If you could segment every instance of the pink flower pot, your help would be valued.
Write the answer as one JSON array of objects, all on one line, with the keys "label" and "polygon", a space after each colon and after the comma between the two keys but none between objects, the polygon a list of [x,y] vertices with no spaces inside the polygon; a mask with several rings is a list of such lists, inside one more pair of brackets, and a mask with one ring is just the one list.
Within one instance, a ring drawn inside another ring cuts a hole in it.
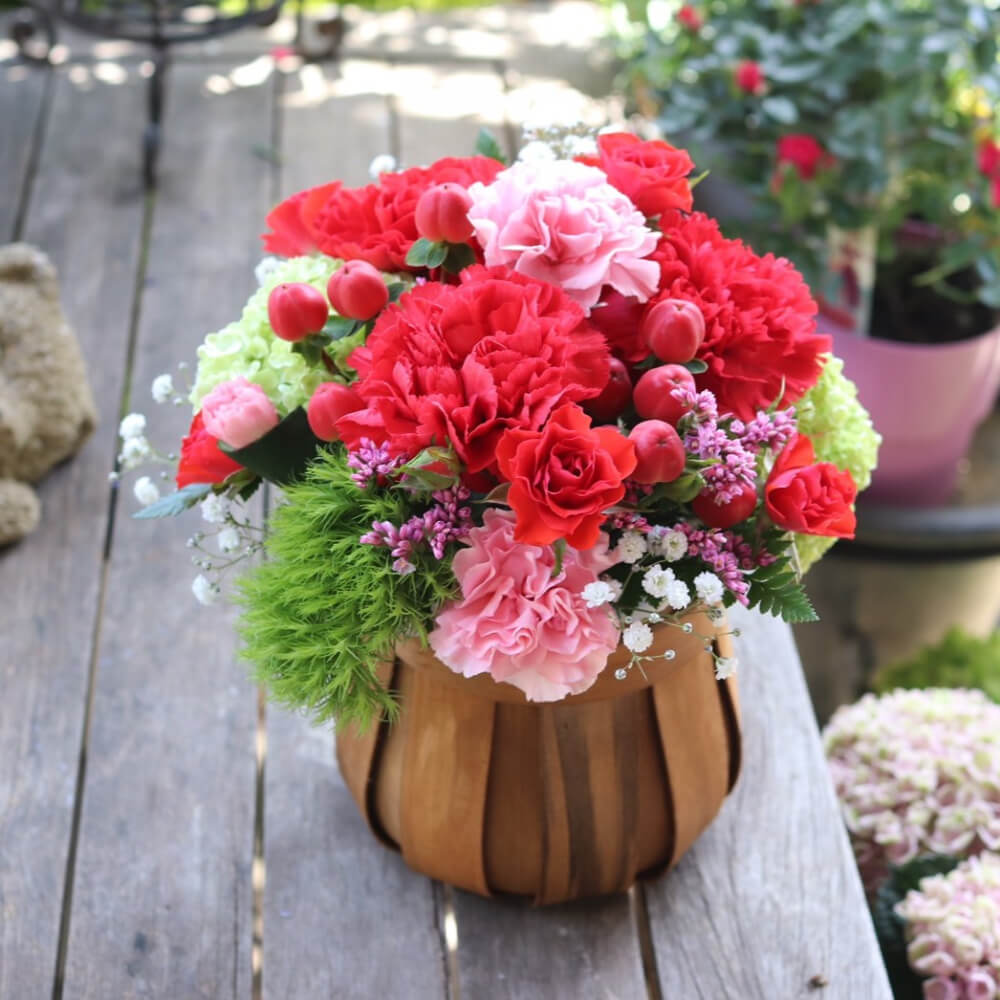
[{"label": "pink flower pot", "polygon": [[860,399],[871,414],[875,428],[884,436],[878,466],[866,496],[875,501],[906,506],[930,506],[946,502],[956,487],[960,461],[966,453],[976,428],[990,412],[1000,386],[1000,326],[969,340],[935,345],[913,344],[861,337],[822,318],[819,326],[834,337],[834,353],[843,359],[845,375],[857,384]]}]

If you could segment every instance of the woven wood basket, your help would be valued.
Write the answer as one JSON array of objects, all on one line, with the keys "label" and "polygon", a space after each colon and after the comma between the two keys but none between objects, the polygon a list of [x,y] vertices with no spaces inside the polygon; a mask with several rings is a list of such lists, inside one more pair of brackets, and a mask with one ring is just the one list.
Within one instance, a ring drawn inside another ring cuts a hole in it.
[{"label": "woven wood basket", "polygon": [[398,692],[402,709],[397,723],[374,725],[362,733],[350,727],[337,731],[337,753],[343,777],[375,836],[402,853],[409,866],[429,876],[481,894],[508,893],[529,896],[539,905],[623,891],[638,878],[672,867],[715,816],[736,780],[740,764],[740,725],[735,680],[717,681],[704,637],[711,635],[719,655],[732,655],[726,625],[695,614],[692,634],[662,625],[656,631],[652,655],[674,648],[677,657],[644,664],[646,677],[635,668],[621,681],[613,675],[629,658],[619,649],[590,690],[556,703],[530,704],[518,689],[483,676],[467,679],[453,673],[416,641],[402,642],[382,678]]}]

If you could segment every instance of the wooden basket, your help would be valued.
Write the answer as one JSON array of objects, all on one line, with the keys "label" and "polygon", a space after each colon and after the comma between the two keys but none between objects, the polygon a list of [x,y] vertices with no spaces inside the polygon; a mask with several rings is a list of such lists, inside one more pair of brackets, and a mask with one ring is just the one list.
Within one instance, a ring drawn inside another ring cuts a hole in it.
[{"label": "wooden basket", "polygon": [[[650,655],[675,649],[675,659],[650,661],[618,681],[614,671],[628,662],[627,652],[619,649],[590,690],[555,703],[529,703],[519,689],[483,676],[467,679],[452,672],[414,639],[401,643],[383,678],[398,692],[402,707],[398,723],[374,725],[362,733],[350,727],[337,731],[337,754],[344,780],[376,836],[400,851],[411,867],[431,877],[485,895],[501,892],[530,896],[539,905],[626,890],[637,878],[672,866],[713,819],[736,780],[740,762],[740,729],[735,681],[716,681],[712,651],[731,656],[727,626],[694,614],[691,635],[669,626],[658,626]],[[704,636],[715,636],[708,651]]]}]

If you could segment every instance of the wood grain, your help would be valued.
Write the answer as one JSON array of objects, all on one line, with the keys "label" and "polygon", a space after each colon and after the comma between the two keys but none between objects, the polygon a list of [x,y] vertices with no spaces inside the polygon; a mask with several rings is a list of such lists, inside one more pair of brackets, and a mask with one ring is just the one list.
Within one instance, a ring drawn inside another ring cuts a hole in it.
[{"label": "wood grain", "polygon": [[[236,658],[233,614],[196,605],[189,589],[195,571],[187,562],[183,539],[199,526],[197,514],[173,521],[133,522],[134,500],[126,493],[118,503],[103,618],[65,981],[66,996],[98,1000],[143,996],[217,999],[250,995],[251,873],[255,787],[256,692]],[[202,85],[215,66],[177,64],[170,71],[164,146],[148,253],[149,267],[142,298],[130,407],[152,411],[148,388],[153,377],[192,353],[206,331],[217,329],[237,314],[252,288],[260,221],[267,207],[271,166],[252,150],[271,141],[272,86],[240,88],[222,97],[208,94]],[[191,417],[185,407],[166,407],[150,412],[150,430],[156,440],[178,442]]]},{"label": "wood grain", "polygon": [[[0,242],[14,239],[15,224],[28,190],[29,171],[35,148],[36,131],[43,113],[45,93],[49,82],[49,71],[44,68],[24,65],[0,64],[0,122],[2,126],[0,140]],[[4,19],[0,19],[0,32],[5,26]]]},{"label": "wood grain", "polygon": [[[102,556],[109,502],[108,474],[112,467],[142,216],[138,149],[128,128],[144,115],[143,92],[138,79],[107,91],[99,102],[83,94],[60,72],[55,75],[52,103],[23,237],[49,253],[59,272],[64,311],[82,346],[99,411],[99,427],[78,455],[52,472],[39,487],[44,514],[39,529],[20,544],[0,551],[0,692],[0,999],[11,1000],[48,996],[52,989],[94,628],[99,602]],[[0,86],[0,102],[23,91],[6,83]]]},{"label": "wood grain", "polygon": [[[888,1000],[890,994],[861,887],[827,773],[800,666],[788,626],[769,618],[737,612],[730,619],[743,633],[737,640],[745,744],[743,770],[738,786],[718,818],[671,874],[648,884],[646,892],[652,937],[664,997],[691,1000],[744,1000],[748,997],[837,1000]],[[817,994],[808,982],[819,974],[830,984]]]}]

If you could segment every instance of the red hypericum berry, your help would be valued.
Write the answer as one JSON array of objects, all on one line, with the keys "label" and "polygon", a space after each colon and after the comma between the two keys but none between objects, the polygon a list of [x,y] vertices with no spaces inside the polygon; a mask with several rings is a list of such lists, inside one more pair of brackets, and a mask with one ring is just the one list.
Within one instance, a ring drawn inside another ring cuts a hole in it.
[{"label": "red hypericum berry", "polygon": [[708,527],[723,529],[729,528],[751,517],[757,505],[758,499],[756,489],[744,483],[740,488],[740,493],[729,502],[721,505],[715,502],[715,492],[705,489],[692,501],[692,510]]},{"label": "red hypericum berry", "polygon": [[689,301],[681,299],[665,299],[655,304],[646,311],[640,326],[640,330],[651,351],[662,361],[668,363],[683,363],[693,359],[704,339],[706,328],[704,317],[698,306]]},{"label": "red hypericum berry", "polygon": [[641,484],[669,483],[677,479],[684,471],[686,464],[686,453],[682,442],[674,427],[662,420],[645,420],[636,425],[628,435],[635,446],[637,463],[631,477]]},{"label": "red hypericum berry", "polygon": [[332,306],[340,316],[361,321],[369,320],[382,310],[388,302],[389,293],[381,274],[372,264],[362,260],[352,260],[347,262],[330,277],[327,286],[327,295]]},{"label": "red hypericum berry", "polygon": [[307,406],[307,417],[310,428],[317,437],[324,441],[332,441],[341,439],[336,427],[336,421],[346,414],[364,408],[366,404],[358,393],[351,387],[335,382],[326,382],[319,385],[311,397]]},{"label": "red hypericum berry", "polygon": [[701,15],[695,7],[689,4],[685,4],[679,10],[676,16],[678,21],[683,27],[692,32],[697,32],[703,26],[703,19]]},{"label": "red hypericum berry", "polygon": [[268,298],[268,318],[274,333],[283,340],[294,342],[321,331],[329,318],[329,306],[321,291],[306,283],[282,283],[273,289]]},{"label": "red hypericum berry", "polygon": [[459,184],[447,182],[432,187],[422,193],[416,205],[415,222],[417,230],[421,236],[433,242],[464,243],[472,237],[474,229],[467,215],[473,201],[466,189]]},{"label": "red hypericum berry", "polygon": [[671,394],[672,390],[682,385],[695,392],[695,381],[691,373],[681,365],[667,364],[650,370],[643,374],[633,389],[633,402],[638,415],[645,419],[662,420],[674,425],[688,410],[687,406]]},{"label": "red hypericum berry", "polygon": [[584,410],[599,423],[612,423],[627,408],[632,398],[632,385],[626,366],[619,358],[611,357],[610,362],[610,370],[609,379],[603,390],[598,396],[583,403]]},{"label": "red hypericum berry", "polygon": [[766,79],[758,62],[751,60],[745,60],[737,64],[734,74],[734,78],[738,88],[745,93],[753,95],[760,95],[766,88]]}]

